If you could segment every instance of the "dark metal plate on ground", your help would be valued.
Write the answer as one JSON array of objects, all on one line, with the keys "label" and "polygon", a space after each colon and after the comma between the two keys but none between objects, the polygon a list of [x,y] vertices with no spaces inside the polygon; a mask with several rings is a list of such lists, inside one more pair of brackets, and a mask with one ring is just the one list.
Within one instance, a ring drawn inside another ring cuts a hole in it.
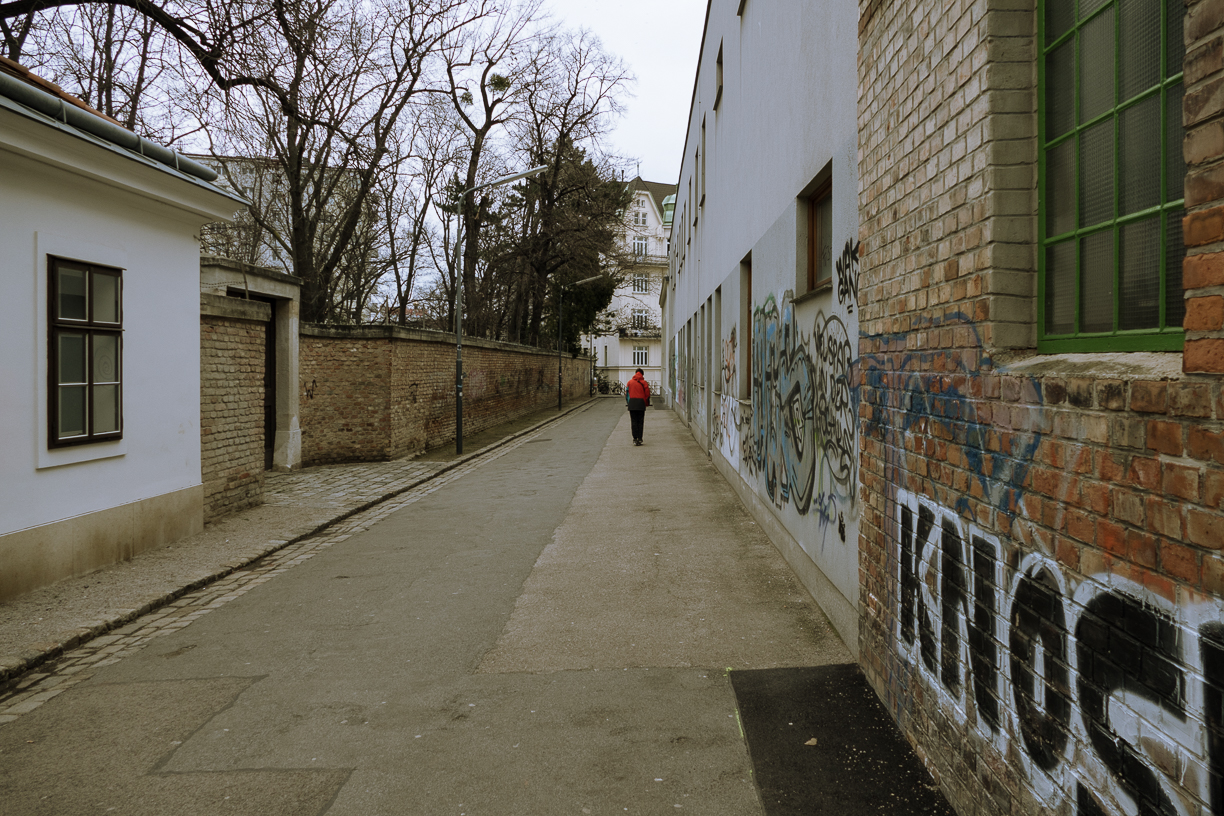
[{"label": "dark metal plate on ground", "polygon": [[731,677],[765,812],[769,816],[889,814],[955,815],[855,664],[815,667],[733,671]]}]

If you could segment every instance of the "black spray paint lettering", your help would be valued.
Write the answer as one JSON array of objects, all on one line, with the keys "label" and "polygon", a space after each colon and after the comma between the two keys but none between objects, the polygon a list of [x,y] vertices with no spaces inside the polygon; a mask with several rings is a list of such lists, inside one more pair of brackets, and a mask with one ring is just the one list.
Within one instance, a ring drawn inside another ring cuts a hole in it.
[{"label": "black spray paint lettering", "polygon": [[[1109,575],[1085,581],[1073,594],[1063,586],[1060,567],[1041,554],[1025,555],[1004,593],[1000,547],[997,540],[962,522],[953,512],[907,492],[898,491],[898,637],[900,654],[911,662],[958,724],[976,732],[1005,757],[1014,744],[1027,764],[1029,781],[1052,808],[1060,801],[1074,801],[1078,816],[1108,816],[1121,813],[1154,816],[1199,812],[1224,814],[1224,626],[1224,607],[1217,598],[1177,609],[1137,584]],[[1189,633],[1197,633],[1197,646],[1186,643]]]},{"label": "black spray paint lettering", "polygon": [[844,306],[848,312],[852,313],[857,301],[859,286],[859,262],[861,243],[851,239],[846,242],[842,253],[836,262],[836,268],[838,276],[838,302]]}]

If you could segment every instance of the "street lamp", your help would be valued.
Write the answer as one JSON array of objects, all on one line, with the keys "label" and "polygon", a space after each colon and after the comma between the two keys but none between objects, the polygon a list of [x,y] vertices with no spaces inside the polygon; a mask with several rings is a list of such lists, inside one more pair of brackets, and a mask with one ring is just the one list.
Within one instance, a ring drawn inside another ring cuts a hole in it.
[{"label": "street lamp", "polygon": [[462,428],[463,412],[462,334],[464,269],[459,269],[463,205],[468,195],[479,190],[496,187],[538,175],[548,168],[544,165],[467,189],[460,193],[457,211],[457,224],[455,232],[454,268],[456,273],[455,333],[456,337],[456,456],[463,453],[463,432]]},{"label": "street lamp", "polygon": [[[558,411],[562,410],[562,337],[563,299],[562,297],[564,285],[559,283],[558,288],[558,338],[557,342],[558,356]],[[603,275],[597,275],[569,284],[570,287],[574,287],[601,279]]]}]

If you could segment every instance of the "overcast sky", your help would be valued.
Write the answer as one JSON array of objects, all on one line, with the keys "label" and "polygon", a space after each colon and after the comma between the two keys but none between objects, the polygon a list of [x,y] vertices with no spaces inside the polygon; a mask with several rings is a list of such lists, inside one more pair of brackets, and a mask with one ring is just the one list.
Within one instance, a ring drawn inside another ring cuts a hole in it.
[{"label": "overcast sky", "polygon": [[612,149],[618,153],[639,158],[643,179],[656,182],[677,183],[707,0],[545,0],[556,19],[568,28],[588,28],[599,36],[607,50],[623,58],[637,79],[633,98],[626,100],[626,113],[612,136]]}]

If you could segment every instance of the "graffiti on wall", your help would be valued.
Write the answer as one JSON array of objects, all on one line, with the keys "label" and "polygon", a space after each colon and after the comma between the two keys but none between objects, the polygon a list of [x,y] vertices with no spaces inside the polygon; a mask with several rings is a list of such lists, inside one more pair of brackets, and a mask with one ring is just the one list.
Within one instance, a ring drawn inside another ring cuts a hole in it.
[{"label": "graffiti on wall", "polygon": [[843,320],[818,312],[809,332],[799,327],[789,291],[779,305],[772,296],[754,311],[751,356],[752,411],[744,419],[741,442],[741,458],[749,472],[763,477],[766,495],[779,507],[789,505],[802,515],[810,513],[817,495],[834,494],[854,505],[857,476],[857,452],[855,442],[856,404],[852,387],[853,349]]},{"label": "graffiti on wall", "polygon": [[732,327],[729,338],[723,343],[721,369],[722,384],[715,425],[715,444],[729,462],[738,462],[740,458],[739,448],[740,428],[740,402],[734,395],[738,386],[737,361],[738,350],[736,329]]},{"label": "graffiti on wall", "polygon": [[[1043,438],[1041,431],[1003,427],[994,416],[978,414],[978,398],[968,391],[979,367],[989,364],[989,357],[979,357],[973,367],[964,358],[938,350],[919,349],[897,354],[869,354],[861,358],[863,385],[875,394],[891,396],[892,404],[866,403],[865,426],[870,434],[886,441],[886,484],[904,485],[906,440],[929,441],[948,440],[961,447],[969,473],[978,484],[966,492],[976,494],[1010,517],[1016,515],[1032,459]],[[912,333],[946,328],[965,329],[971,334],[971,347],[981,348],[980,337],[971,319],[959,312],[918,322],[909,333],[866,336],[876,347],[909,349]],[[968,498],[962,493],[955,509],[969,513]]]},{"label": "graffiti on wall", "polygon": [[1045,806],[1081,816],[1224,813],[1224,604],[1220,599],[1183,592],[1175,603],[1132,577],[1106,573],[1075,580],[1045,554],[1031,552],[1016,561],[1004,553],[1016,549],[964,521],[958,512],[898,489],[893,520],[898,530],[894,580],[900,604],[893,633],[902,659],[908,662],[955,726],[976,732],[1004,758],[1018,757],[1020,769]]},{"label": "graffiti on wall", "polygon": [[861,243],[853,239],[848,239],[842,253],[835,263],[837,275],[837,287],[838,301],[848,312],[852,313],[858,298],[859,282],[859,263]]},{"label": "graffiti on wall", "polygon": [[678,336],[673,334],[670,352],[670,364],[668,373],[669,379],[670,393],[679,405],[684,401],[680,399],[677,388]]}]

